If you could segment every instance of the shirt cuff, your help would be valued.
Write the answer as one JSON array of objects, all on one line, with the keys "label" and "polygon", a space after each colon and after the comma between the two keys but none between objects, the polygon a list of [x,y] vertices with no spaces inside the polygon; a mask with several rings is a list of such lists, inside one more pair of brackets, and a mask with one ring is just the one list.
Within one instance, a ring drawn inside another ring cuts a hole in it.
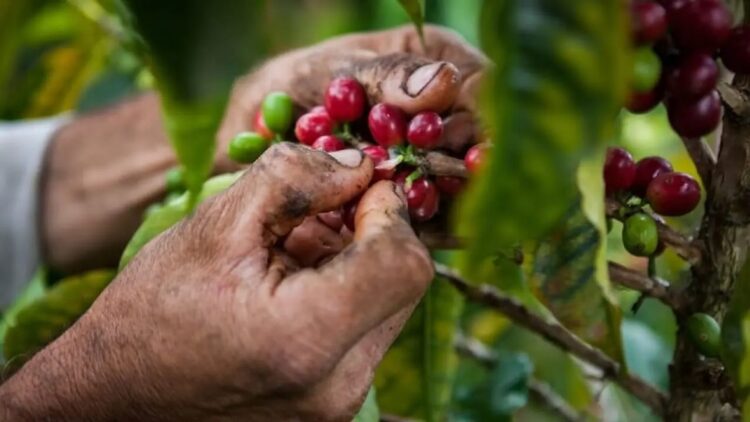
[{"label": "shirt cuff", "polygon": [[70,120],[70,116],[61,116],[53,118],[10,123],[0,122],[0,309],[6,308],[25,286],[40,263],[40,246],[38,228],[38,206],[40,178],[46,148],[57,129]]}]

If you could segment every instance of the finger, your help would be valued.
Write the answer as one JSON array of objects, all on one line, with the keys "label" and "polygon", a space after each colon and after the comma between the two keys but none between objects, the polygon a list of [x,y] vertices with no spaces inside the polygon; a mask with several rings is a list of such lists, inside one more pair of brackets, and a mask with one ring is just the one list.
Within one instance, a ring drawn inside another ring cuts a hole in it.
[{"label": "finger", "polygon": [[444,120],[444,130],[438,143],[438,147],[444,149],[457,153],[461,153],[465,151],[475,138],[477,133],[477,122],[473,114],[466,111],[462,111],[451,115]]},{"label": "finger", "polygon": [[436,62],[405,53],[397,53],[357,62],[353,67],[353,76],[363,84],[371,103],[384,102],[398,107],[408,114],[415,114],[421,111],[430,110],[437,112],[443,112],[452,106],[459,92],[461,84],[461,76],[457,68],[449,62],[443,61]]},{"label": "finger", "polygon": [[236,204],[231,211],[234,238],[231,243],[246,244],[259,244],[264,247],[269,247],[303,221],[305,217],[337,209],[364,191],[372,177],[373,163],[356,149],[343,150],[330,154],[314,150],[299,144],[281,143],[273,146],[262,155],[230,190],[230,200]]},{"label": "finger", "polygon": [[409,224],[404,197],[392,182],[381,181],[372,187],[361,199],[356,216],[357,231],[353,242],[331,261],[316,270],[306,270],[292,276],[284,281],[276,293],[286,309],[304,309],[320,330],[336,339],[342,353],[347,350],[365,334],[402,308],[421,297],[433,275],[432,263],[426,248],[419,242]]},{"label": "finger", "polygon": [[344,247],[344,240],[339,232],[326,225],[319,220],[319,216],[312,216],[305,219],[302,224],[294,228],[284,241],[283,245],[288,254],[297,260],[304,267],[313,266],[326,257],[339,253]]}]

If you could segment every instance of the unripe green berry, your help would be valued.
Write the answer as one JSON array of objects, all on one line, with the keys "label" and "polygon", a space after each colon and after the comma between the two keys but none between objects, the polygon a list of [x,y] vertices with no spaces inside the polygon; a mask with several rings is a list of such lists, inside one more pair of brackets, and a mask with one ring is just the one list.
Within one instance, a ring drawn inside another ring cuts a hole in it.
[{"label": "unripe green berry", "polygon": [[636,92],[644,92],[652,90],[656,85],[660,77],[662,68],[660,59],[651,48],[644,47],[635,50],[633,58],[633,64],[631,80],[631,88]]},{"label": "unripe green berry", "polygon": [[695,313],[688,318],[685,324],[687,330],[688,336],[700,353],[708,357],[718,357],[720,348],[721,338],[721,329],[717,321],[709,315],[704,313]]},{"label": "unripe green berry", "polygon": [[262,115],[267,128],[275,133],[280,134],[286,133],[292,123],[293,113],[293,105],[291,97],[283,92],[278,91],[269,93],[265,98],[262,104]]},{"label": "unripe green berry", "polygon": [[242,132],[234,137],[229,145],[228,154],[230,158],[236,162],[245,164],[254,162],[267,148],[269,144],[260,134],[253,132]]},{"label": "unripe green berry", "polygon": [[622,238],[625,249],[630,253],[636,256],[650,256],[657,250],[659,238],[657,225],[651,217],[642,213],[637,213],[627,218],[623,225]]}]

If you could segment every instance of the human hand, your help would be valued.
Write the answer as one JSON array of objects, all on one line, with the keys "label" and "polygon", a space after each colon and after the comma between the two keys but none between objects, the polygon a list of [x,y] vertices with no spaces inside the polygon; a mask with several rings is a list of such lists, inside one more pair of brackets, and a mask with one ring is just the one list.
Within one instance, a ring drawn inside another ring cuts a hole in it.
[{"label": "human hand", "polygon": [[317,257],[325,263],[317,267],[303,267],[284,250],[285,237],[305,218],[338,208],[367,189],[374,165],[355,149],[333,153],[338,159],[296,144],[283,143],[270,148],[232,188],[201,205],[191,216],[147,245],[71,329],[32,359],[0,389],[0,415],[18,419],[89,420],[119,419],[132,420],[240,420],[349,420],[361,404],[371,382],[373,371],[432,278],[431,259],[410,228],[403,195],[392,182],[378,182],[365,193],[358,206],[354,239],[339,255]]}]

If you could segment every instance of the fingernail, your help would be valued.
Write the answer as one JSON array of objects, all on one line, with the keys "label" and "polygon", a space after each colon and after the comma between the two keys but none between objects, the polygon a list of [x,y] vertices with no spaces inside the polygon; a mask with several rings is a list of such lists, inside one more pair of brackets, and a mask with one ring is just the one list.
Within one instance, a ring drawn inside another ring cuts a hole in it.
[{"label": "fingernail", "polygon": [[345,166],[354,168],[359,166],[363,159],[363,153],[356,149],[346,149],[344,150],[336,151],[329,154],[341,164]]},{"label": "fingernail", "polygon": [[406,92],[411,96],[417,96],[425,89],[441,70],[445,63],[441,62],[437,62],[423,66],[417,69],[411,74],[406,82]]}]

